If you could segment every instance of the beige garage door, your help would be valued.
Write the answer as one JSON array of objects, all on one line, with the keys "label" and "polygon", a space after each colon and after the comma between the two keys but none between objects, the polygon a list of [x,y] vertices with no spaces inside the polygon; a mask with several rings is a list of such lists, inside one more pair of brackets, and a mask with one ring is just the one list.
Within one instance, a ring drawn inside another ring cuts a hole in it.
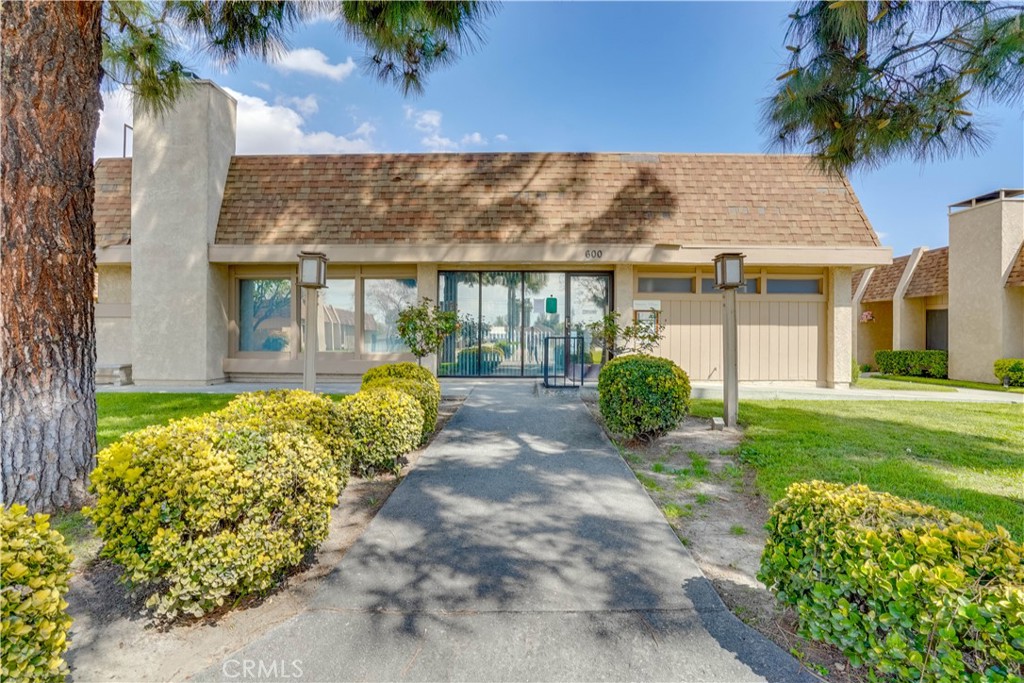
[{"label": "beige garage door", "polygon": [[[738,302],[738,338],[739,376],[741,381],[818,381],[824,377],[826,311],[824,302],[761,296],[741,297]],[[663,300],[660,319],[665,328],[665,335],[657,353],[675,361],[695,380],[721,380],[722,336],[721,327],[722,305],[720,298],[695,298],[687,300]]]}]

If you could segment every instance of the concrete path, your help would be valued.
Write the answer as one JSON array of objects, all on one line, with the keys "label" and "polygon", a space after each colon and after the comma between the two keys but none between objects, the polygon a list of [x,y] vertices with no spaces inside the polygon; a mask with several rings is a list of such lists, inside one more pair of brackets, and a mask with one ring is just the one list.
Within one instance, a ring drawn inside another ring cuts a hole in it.
[{"label": "concrete path", "polygon": [[534,396],[532,383],[489,383],[473,387],[468,399],[319,590],[315,608],[292,619],[198,677],[202,680],[240,680],[243,671],[278,671],[277,677],[321,681],[349,680],[572,681],[627,680],[692,681],[814,681],[791,657],[729,614],[657,508],[575,396]]}]

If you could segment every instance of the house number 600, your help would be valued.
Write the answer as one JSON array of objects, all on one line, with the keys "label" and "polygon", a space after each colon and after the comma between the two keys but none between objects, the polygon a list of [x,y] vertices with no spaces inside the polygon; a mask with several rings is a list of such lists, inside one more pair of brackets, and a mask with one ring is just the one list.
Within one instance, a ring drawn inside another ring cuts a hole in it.
[{"label": "house number 600", "polygon": [[594,249],[590,250],[585,250],[585,259],[600,259],[603,255],[603,251],[598,249]]}]

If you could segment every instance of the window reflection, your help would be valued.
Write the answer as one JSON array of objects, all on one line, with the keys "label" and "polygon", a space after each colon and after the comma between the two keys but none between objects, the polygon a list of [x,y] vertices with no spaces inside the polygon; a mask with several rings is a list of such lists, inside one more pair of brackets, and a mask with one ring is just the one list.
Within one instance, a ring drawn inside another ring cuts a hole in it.
[{"label": "window reflection", "polygon": [[243,279],[239,281],[239,350],[245,352],[282,352],[288,350],[290,343],[292,287],[291,279],[280,278],[276,279]]}]

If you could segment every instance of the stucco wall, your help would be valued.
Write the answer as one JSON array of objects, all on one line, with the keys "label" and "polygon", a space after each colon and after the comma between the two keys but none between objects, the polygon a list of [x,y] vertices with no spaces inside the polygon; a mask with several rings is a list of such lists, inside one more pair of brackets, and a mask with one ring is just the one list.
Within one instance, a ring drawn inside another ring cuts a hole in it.
[{"label": "stucco wall", "polygon": [[210,82],[200,82],[163,115],[153,115],[137,109],[135,116],[132,175],[132,325],[134,344],[133,372],[136,383],[180,383],[215,382],[224,379],[223,361],[228,351],[227,316],[229,298],[227,268],[208,264],[208,245],[213,242],[225,179],[235,143],[235,101]]},{"label": "stucco wall", "polygon": [[[858,318],[855,323],[858,336],[857,343],[857,358],[858,364],[868,364],[875,368],[874,353],[879,350],[887,350],[892,348],[893,319],[891,302],[872,302],[859,305]],[[867,323],[859,322],[859,316],[866,310],[870,310],[874,316],[874,321]]]},{"label": "stucco wall", "polygon": [[949,220],[950,251],[949,256],[949,329],[950,356],[949,373],[951,378],[987,382],[993,381],[992,367],[995,360],[1020,350],[1020,301],[1002,282],[1024,238],[1024,202],[1000,199],[950,214]]},{"label": "stucco wall", "polygon": [[132,363],[132,330],[130,305],[131,299],[131,267],[125,265],[97,267],[98,285],[98,295],[96,305],[96,329],[97,363],[101,365],[123,365]]}]

